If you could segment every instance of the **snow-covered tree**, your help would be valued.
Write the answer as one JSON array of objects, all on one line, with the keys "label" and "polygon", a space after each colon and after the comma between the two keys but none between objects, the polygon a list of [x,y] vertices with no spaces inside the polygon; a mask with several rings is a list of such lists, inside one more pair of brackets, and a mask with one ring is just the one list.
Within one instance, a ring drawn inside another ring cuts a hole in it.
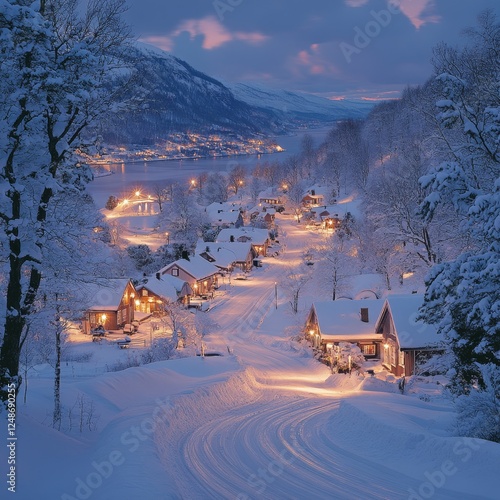
[{"label": "snow-covered tree", "polygon": [[208,205],[214,202],[226,202],[228,199],[228,190],[229,186],[228,183],[228,179],[222,174],[218,172],[213,172],[215,173],[210,174],[206,180],[204,194],[205,192],[205,199]]},{"label": "snow-covered tree", "polygon": [[360,348],[355,344],[345,342],[341,342],[336,346],[334,346],[334,350],[331,354],[332,358],[332,368],[337,370],[340,373],[349,373],[353,370],[360,370],[362,367],[365,360]]},{"label": "snow-covered tree", "polygon": [[290,305],[293,313],[297,315],[299,308],[299,300],[300,294],[304,287],[311,279],[311,270],[308,266],[305,265],[301,266],[295,266],[286,270],[283,286],[285,289],[288,296]]},{"label": "snow-covered tree", "polygon": [[439,206],[450,205],[463,221],[460,230],[471,235],[471,244],[456,258],[435,266],[428,276],[425,303],[422,313],[426,320],[439,324],[440,331],[447,337],[455,359],[453,385],[457,393],[468,393],[492,385],[483,374],[500,370],[500,91],[500,25],[491,12],[486,12],[479,17],[479,28],[469,30],[471,42],[463,51],[440,45],[435,52],[435,70],[442,97],[437,103],[440,113],[443,141],[448,149],[448,158],[421,179],[423,186],[430,191],[423,205],[427,223],[432,221]]},{"label": "snow-covered tree", "polygon": [[322,245],[317,247],[317,252],[319,259],[317,266],[318,280],[322,287],[328,290],[333,301],[349,292],[349,280],[355,273],[356,265],[356,261],[351,254],[355,251],[355,247],[351,241],[341,234],[335,233],[331,236],[326,237]]},{"label": "snow-covered tree", "polygon": [[5,398],[5,384],[13,381],[19,389],[19,356],[25,338],[27,322],[34,309],[44,276],[44,266],[52,239],[46,230],[51,204],[58,194],[82,190],[91,176],[89,170],[74,157],[74,151],[85,146],[81,139],[82,134],[97,117],[110,107],[112,97],[105,83],[114,67],[115,58],[112,53],[129,35],[120,18],[123,8],[122,0],[91,0],[81,12],[76,0],[48,0],[39,2],[0,0],[0,178],[1,190],[0,203],[2,271],[7,277],[2,293],[7,296],[3,341],[0,353],[0,397]]},{"label": "snow-covered tree", "polygon": [[184,245],[189,248],[195,244],[199,236],[202,234],[204,225],[208,224],[207,217],[197,204],[193,196],[190,195],[182,185],[177,184],[173,187],[172,194],[172,202],[165,206],[163,210],[158,217],[158,222],[159,226],[162,231],[168,230],[170,234],[170,240]]}]

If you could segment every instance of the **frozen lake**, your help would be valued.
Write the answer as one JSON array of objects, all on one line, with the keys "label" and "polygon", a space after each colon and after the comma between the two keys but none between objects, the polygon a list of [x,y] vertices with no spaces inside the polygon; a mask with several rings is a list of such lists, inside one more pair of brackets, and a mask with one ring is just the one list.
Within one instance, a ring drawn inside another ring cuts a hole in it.
[{"label": "frozen lake", "polygon": [[171,181],[188,183],[191,178],[203,172],[219,172],[226,173],[237,165],[243,165],[250,171],[259,163],[282,161],[292,155],[296,154],[300,151],[302,138],[307,133],[313,137],[315,146],[319,145],[323,140],[331,127],[299,131],[292,136],[280,136],[275,138],[277,143],[286,150],[281,153],[258,155],[248,155],[199,159],[195,160],[164,160],[145,162],[111,164],[104,167],[114,174],[97,178],[87,187],[99,208],[103,207],[110,195],[121,197],[126,197],[138,189],[145,190],[158,182],[165,183]]}]

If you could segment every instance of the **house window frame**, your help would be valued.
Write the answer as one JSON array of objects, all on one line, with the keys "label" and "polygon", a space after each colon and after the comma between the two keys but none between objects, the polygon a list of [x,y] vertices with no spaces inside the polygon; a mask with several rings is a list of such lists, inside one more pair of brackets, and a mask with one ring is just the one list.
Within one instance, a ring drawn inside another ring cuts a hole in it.
[{"label": "house window frame", "polygon": [[376,354],[376,345],[374,344],[362,344],[361,346],[362,354],[365,356],[375,356]]},{"label": "house window frame", "polygon": [[172,276],[177,277],[179,276],[179,269],[177,268],[172,268],[171,273]]}]

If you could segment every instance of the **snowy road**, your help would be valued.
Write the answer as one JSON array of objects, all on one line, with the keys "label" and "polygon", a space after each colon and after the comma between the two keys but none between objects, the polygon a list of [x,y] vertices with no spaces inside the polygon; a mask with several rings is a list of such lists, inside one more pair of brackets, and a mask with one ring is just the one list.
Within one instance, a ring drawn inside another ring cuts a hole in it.
[{"label": "snowy road", "polygon": [[[223,284],[224,293],[214,300],[214,307],[207,313],[220,327],[205,339],[209,351],[219,351],[225,356],[176,359],[109,373],[93,372],[89,364],[86,377],[65,376],[63,386],[66,407],[76,409],[75,400],[83,395],[99,419],[97,432],[57,432],[40,424],[50,407],[51,379],[40,377],[30,382],[34,406],[27,406],[20,420],[19,454],[23,471],[29,471],[30,481],[20,481],[17,498],[22,500],[43,499],[127,500],[270,499],[342,499],[444,499],[465,500],[498,498],[500,450],[499,444],[452,436],[450,403],[440,397],[419,399],[418,394],[401,396],[391,383],[375,378],[331,374],[329,368],[313,359],[310,349],[290,339],[300,331],[308,305],[321,294],[313,279],[301,293],[299,314],[292,314],[287,295],[286,269],[298,265],[304,251],[304,242],[312,246],[322,235],[305,231],[289,219],[282,222],[281,242],[286,241],[286,251],[278,258],[265,258],[263,268],[253,270],[250,280]],[[90,345],[91,352],[107,359],[105,346]],[[277,282],[278,308],[274,296]],[[228,346],[235,356],[226,354]]]},{"label": "snowy road", "polygon": [[[217,308],[217,319],[222,328],[216,337],[209,339],[210,344],[231,345],[242,366],[247,367],[248,377],[239,379],[240,386],[226,388],[223,398],[226,402],[236,390],[249,394],[247,403],[206,415],[206,420],[194,419],[179,432],[175,413],[170,428],[176,430],[155,436],[164,451],[162,460],[177,493],[183,499],[255,499],[259,498],[272,499],[387,499],[410,498],[412,491],[418,492],[424,483],[420,475],[427,466],[426,458],[410,453],[387,464],[371,458],[372,445],[351,448],[333,423],[344,398],[356,397],[356,391],[337,392],[328,387],[329,369],[299,351],[294,351],[283,331],[274,331],[272,316],[285,313],[286,299],[280,296],[279,312],[275,311],[274,282],[283,283],[284,262],[295,263],[302,251],[302,234],[288,222],[287,253],[278,260],[267,259],[267,267],[250,281],[232,285],[231,300]],[[430,485],[440,499],[465,499],[482,497],[450,489],[444,484],[437,489]],[[186,406],[179,419],[190,413],[190,405],[198,406],[204,403],[188,397],[180,403]],[[408,440],[415,438],[408,432]],[[416,442],[426,438],[418,436]],[[410,471],[410,476],[400,471]]]}]

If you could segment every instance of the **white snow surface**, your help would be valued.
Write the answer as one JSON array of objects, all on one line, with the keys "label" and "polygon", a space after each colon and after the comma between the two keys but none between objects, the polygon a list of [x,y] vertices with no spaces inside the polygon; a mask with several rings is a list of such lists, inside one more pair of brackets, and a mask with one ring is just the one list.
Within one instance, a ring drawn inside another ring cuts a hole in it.
[{"label": "white snow surface", "polygon": [[[263,267],[252,270],[251,279],[224,284],[207,315],[220,326],[204,339],[208,351],[222,356],[184,358],[106,373],[106,368],[117,361],[124,363],[141,353],[139,348],[119,349],[114,345],[89,342],[84,334],[73,334],[69,350],[74,359],[63,363],[62,395],[65,414],[62,433],[50,428],[52,401],[52,368],[42,365],[30,374],[27,405],[17,398],[17,468],[16,499],[162,500],[167,499],[473,499],[498,498],[500,445],[490,442],[453,436],[451,429],[453,414],[451,403],[442,395],[442,386],[433,379],[410,379],[405,395],[398,393],[396,380],[375,365],[376,376],[331,374],[329,368],[315,360],[307,345],[296,340],[312,300],[325,300],[313,282],[301,297],[301,315],[292,315],[281,278],[287,266],[300,261],[305,244],[321,237],[294,223],[291,217],[280,216],[280,242],[286,241],[286,251],[277,258],[263,258]],[[78,408],[74,406],[79,394],[92,404],[98,430],[79,432]],[[7,462],[5,440],[0,461],[0,473],[6,474]],[[68,429],[67,409],[73,408],[73,430]],[[5,478],[3,483],[1,497],[8,498]],[[147,339],[147,322],[140,326]],[[278,299],[275,303],[275,281],[278,285]],[[85,353],[91,353],[91,359],[82,360]]]}]

